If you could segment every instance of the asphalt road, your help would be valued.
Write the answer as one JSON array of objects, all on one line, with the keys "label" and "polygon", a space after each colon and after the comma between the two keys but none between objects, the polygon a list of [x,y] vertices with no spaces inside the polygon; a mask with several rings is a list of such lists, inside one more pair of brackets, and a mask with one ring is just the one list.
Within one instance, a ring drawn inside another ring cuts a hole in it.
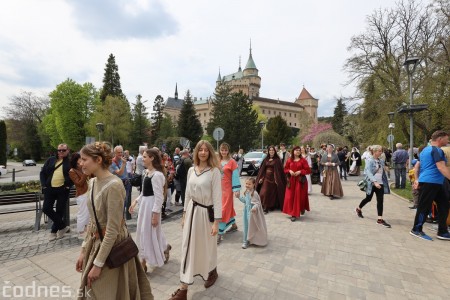
[{"label": "asphalt road", "polygon": [[24,167],[21,162],[16,162],[8,161],[7,167],[8,173],[5,175],[0,177],[0,183],[12,182],[13,170],[15,168],[15,182],[24,182],[32,180],[38,180],[40,171],[43,165],[44,164],[37,164],[37,166],[30,166]]}]

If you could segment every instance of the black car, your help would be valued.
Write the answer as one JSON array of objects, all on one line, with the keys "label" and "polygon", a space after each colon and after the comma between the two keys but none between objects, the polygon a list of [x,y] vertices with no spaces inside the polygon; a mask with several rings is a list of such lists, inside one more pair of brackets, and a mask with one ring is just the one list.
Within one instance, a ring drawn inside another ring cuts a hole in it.
[{"label": "black car", "polygon": [[30,159],[31,160],[24,160],[22,164],[24,165],[22,166],[36,166],[36,162],[35,161]]}]

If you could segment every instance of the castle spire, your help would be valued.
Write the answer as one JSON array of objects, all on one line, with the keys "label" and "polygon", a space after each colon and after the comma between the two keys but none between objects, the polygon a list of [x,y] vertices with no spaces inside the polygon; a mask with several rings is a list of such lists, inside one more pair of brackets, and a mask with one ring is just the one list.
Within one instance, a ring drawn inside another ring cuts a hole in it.
[{"label": "castle spire", "polygon": [[257,69],[255,63],[253,59],[252,54],[251,39],[250,40],[250,49],[249,56],[245,69]]},{"label": "castle spire", "polygon": [[178,92],[177,88],[177,84],[176,82],[175,95],[175,99],[178,99]]},{"label": "castle spire", "polygon": [[220,70],[220,66],[219,68],[219,72],[218,77],[216,81],[217,82],[223,81],[222,80]]},{"label": "castle spire", "polygon": [[241,64],[241,56],[239,56],[239,65],[238,72],[241,72],[242,71]]}]

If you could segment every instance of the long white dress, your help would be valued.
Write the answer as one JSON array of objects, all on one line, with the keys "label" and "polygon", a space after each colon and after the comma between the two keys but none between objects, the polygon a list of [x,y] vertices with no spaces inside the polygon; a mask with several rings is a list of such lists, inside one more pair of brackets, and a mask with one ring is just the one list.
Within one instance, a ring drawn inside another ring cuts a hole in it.
[{"label": "long white dress", "polygon": [[[205,281],[208,277],[208,273],[217,267],[217,237],[211,235],[212,224],[209,219],[208,213],[208,209],[201,206],[214,206],[214,219],[222,219],[222,207],[221,174],[218,168],[204,170],[200,175],[195,172],[194,167],[191,167],[188,172],[184,211],[186,212],[183,229],[181,258],[180,281],[186,284],[192,284],[194,280],[194,276],[201,276]],[[194,201],[199,204],[194,206]]]},{"label": "long white dress", "polygon": [[[311,194],[312,192],[312,186],[311,175],[309,174],[307,175],[306,175],[308,186],[308,194]],[[308,156],[304,157],[307,161],[310,168],[312,168],[312,162],[311,157],[310,155],[306,155]]]},{"label": "long white dress", "polygon": [[[155,171],[153,175],[150,178],[145,172],[143,188],[138,199],[139,207],[139,211],[137,223],[136,238],[136,243],[139,249],[139,256],[141,260],[145,259],[148,265],[161,267],[164,263],[165,257],[164,252],[167,248],[167,242],[161,227],[161,216],[162,204],[164,200],[163,193],[165,181],[165,176],[160,171]],[[153,213],[159,213],[159,224],[154,228],[151,223]],[[145,183],[150,180],[154,195],[150,196],[143,196],[149,186]]]}]

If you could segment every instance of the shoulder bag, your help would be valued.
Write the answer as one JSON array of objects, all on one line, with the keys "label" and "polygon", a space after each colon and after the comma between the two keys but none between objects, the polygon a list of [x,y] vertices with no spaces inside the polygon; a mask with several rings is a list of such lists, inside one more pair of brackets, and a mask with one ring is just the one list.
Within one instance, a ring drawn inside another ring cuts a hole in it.
[{"label": "shoulder bag", "polygon": [[[128,236],[124,240],[113,246],[107,259],[106,263],[110,269],[119,267],[127,262],[136,256],[137,256],[139,251],[137,246],[130,235],[127,228]],[[94,203],[93,191],[94,189],[94,183],[93,181],[91,193],[91,198],[93,209],[95,219],[97,227],[97,231],[99,235],[101,241],[103,241],[103,232],[98,220]]]}]

